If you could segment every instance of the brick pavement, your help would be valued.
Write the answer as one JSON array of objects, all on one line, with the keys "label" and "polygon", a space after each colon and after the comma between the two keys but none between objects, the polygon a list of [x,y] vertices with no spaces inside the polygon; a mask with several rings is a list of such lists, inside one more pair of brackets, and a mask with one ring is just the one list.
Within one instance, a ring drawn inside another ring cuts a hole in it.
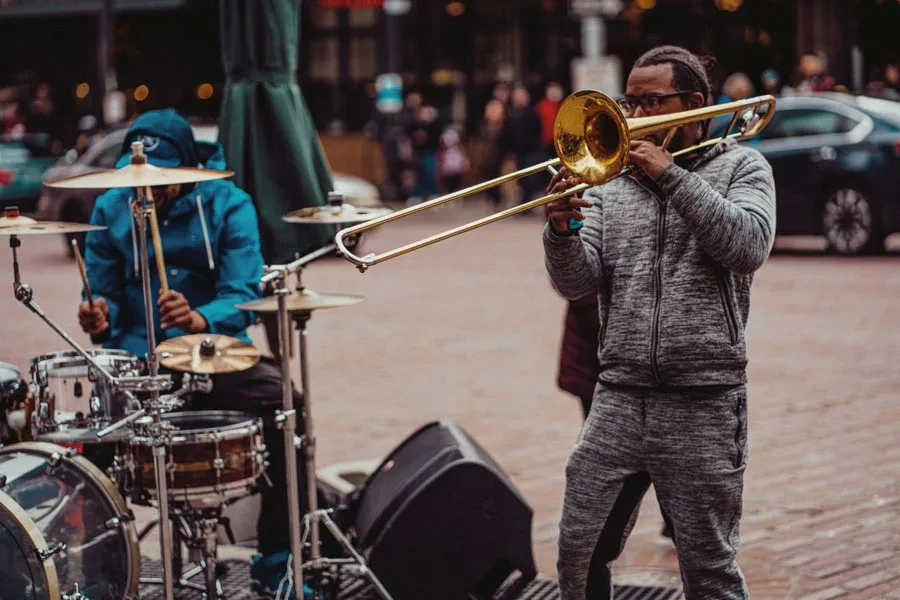
[{"label": "brick pavement", "polygon": [[[564,303],[551,290],[543,269],[537,219],[514,218],[359,273],[347,262],[332,259],[310,266],[303,279],[313,290],[366,294],[366,304],[315,313],[309,328],[313,408],[322,463],[383,456],[422,423],[444,417],[465,427],[505,469],[534,509],[534,549],[540,570],[549,576],[555,572],[555,539],[563,486],[563,464],[580,427],[579,403],[554,387]],[[844,260],[816,255],[778,254],[759,273],[755,284],[748,335],[750,352],[750,452],[740,560],[754,599],[853,599],[900,598],[900,416],[899,321],[896,306],[900,285],[898,256]],[[34,286],[38,303],[75,335],[73,304],[79,286],[76,268],[64,257],[61,240],[29,237],[22,246],[23,278]],[[659,511],[651,492],[619,564],[619,576],[652,572],[677,577],[677,560],[670,544],[659,536]],[[31,357],[66,346],[7,293],[0,301],[5,317],[0,359],[26,369]],[[366,240],[367,248],[378,249],[430,233],[464,217],[453,211],[392,225]],[[10,256],[8,250],[0,261],[0,280],[11,281]],[[253,337],[266,349],[264,337],[257,328]]]}]

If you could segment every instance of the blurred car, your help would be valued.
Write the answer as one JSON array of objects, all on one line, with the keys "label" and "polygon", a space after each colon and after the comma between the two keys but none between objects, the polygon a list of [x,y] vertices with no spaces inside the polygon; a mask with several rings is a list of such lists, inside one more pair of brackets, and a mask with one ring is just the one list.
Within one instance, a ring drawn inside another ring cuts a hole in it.
[{"label": "blurred car", "polygon": [[836,93],[817,93],[808,95],[780,97],[772,120],[760,135],[747,143],[761,151],[773,167],[777,196],[777,233],[781,235],[823,235],[830,251],[847,255],[884,251],[885,238],[900,229],[900,103],[876,98]]},{"label": "blurred car", "polygon": [[31,212],[35,210],[41,192],[44,173],[56,164],[61,155],[61,144],[48,134],[27,134],[21,137],[0,136],[0,202],[4,206],[17,205],[22,212]]},{"label": "blurred car", "polygon": [[[51,181],[114,168],[121,154],[122,144],[128,129],[124,127],[113,131],[92,145],[80,157],[71,152],[58,160],[58,164],[44,173],[44,181]],[[89,223],[95,200],[104,190],[63,189],[44,187],[37,205],[38,219],[43,220]],[[364,179],[346,174],[332,173],[336,191],[343,193],[346,202],[356,206],[376,206],[380,204],[380,196],[377,187]],[[217,141],[218,131],[215,125],[193,123],[192,126],[196,140],[212,142]],[[76,239],[83,249],[85,234],[68,234],[66,238],[66,249],[72,257],[71,239]]]}]

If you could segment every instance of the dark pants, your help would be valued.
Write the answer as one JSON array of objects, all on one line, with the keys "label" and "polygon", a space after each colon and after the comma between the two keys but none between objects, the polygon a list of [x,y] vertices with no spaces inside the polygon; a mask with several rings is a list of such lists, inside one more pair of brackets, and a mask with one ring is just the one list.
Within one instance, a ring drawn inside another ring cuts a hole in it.
[{"label": "dark pants", "polygon": [[637,517],[641,499],[652,482],[662,508],[671,518],[686,600],[745,600],[748,596],[747,586],[735,560],[739,545],[739,525],[742,513],[743,478],[747,457],[746,389],[742,386],[729,389],[678,392],[616,388],[598,385],[594,401],[581,435],[567,463],[565,498],[560,524],[558,570],[561,600],[600,600],[612,597],[611,563],[618,558]]}]

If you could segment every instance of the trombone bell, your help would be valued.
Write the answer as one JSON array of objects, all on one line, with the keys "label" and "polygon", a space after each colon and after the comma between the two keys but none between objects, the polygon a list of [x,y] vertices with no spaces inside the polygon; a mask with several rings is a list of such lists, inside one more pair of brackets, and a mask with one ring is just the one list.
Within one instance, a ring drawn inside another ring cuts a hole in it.
[{"label": "trombone bell", "polygon": [[561,105],[556,118],[554,130],[554,144],[556,152],[563,166],[586,182],[596,185],[603,183],[617,176],[625,166],[631,139],[626,117],[616,102],[604,94],[588,90],[572,93]]},{"label": "trombone bell", "polygon": [[[582,90],[569,95],[560,106],[554,126],[554,146],[558,157],[426,202],[364,222],[338,232],[334,240],[338,252],[362,272],[373,265],[571,195],[580,193],[590,187],[603,184],[630,171],[632,166],[627,162],[631,140],[665,132],[661,147],[665,149],[679,127],[706,121],[717,116],[732,114],[727,128],[721,136],[703,141],[673,153],[675,157],[708,147],[727,139],[739,141],[754,137],[768,124],[775,112],[775,97],[768,95],[676,113],[640,118],[626,118],[622,110],[612,98],[598,91]],[[561,192],[539,198],[385,252],[361,257],[355,255],[346,247],[345,238],[379,226],[457,199],[477,194],[510,181],[547,170],[553,173],[558,166],[563,166],[583,182]]]}]

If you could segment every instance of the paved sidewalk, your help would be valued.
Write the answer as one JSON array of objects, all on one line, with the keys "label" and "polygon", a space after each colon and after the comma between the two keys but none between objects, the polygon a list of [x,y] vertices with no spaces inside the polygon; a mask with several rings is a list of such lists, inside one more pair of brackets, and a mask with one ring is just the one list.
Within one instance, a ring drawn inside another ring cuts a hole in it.
[{"label": "paved sidewalk", "polygon": [[[460,423],[500,463],[534,509],[534,550],[542,575],[554,575],[556,528],[562,500],[564,463],[581,426],[580,404],[554,386],[564,304],[551,288],[543,268],[539,219],[519,216],[359,273],[345,260],[328,260],[309,267],[303,281],[318,292],[362,293],[369,299],[361,305],[315,313],[309,327],[313,410],[321,464],[383,456],[426,421],[444,418]],[[900,323],[900,256],[840,260],[815,254],[777,254],[757,273],[748,330],[750,358],[750,453],[740,561],[754,599],[849,599],[900,598]],[[74,263],[65,258],[61,239],[27,238],[22,246],[23,279],[33,285],[37,302],[69,332],[76,335],[75,305],[80,285]],[[639,579],[654,573],[677,580],[677,562],[671,544],[659,536],[661,520],[651,492],[619,564],[618,577]],[[5,319],[0,358],[26,371],[31,358],[41,353],[67,349],[60,339],[14,300],[9,287],[0,301]],[[464,217],[452,211],[389,225],[365,241],[366,249],[377,250],[432,233]],[[0,281],[12,282],[10,254],[0,260]],[[254,338],[266,352],[265,336],[256,328]]]}]

